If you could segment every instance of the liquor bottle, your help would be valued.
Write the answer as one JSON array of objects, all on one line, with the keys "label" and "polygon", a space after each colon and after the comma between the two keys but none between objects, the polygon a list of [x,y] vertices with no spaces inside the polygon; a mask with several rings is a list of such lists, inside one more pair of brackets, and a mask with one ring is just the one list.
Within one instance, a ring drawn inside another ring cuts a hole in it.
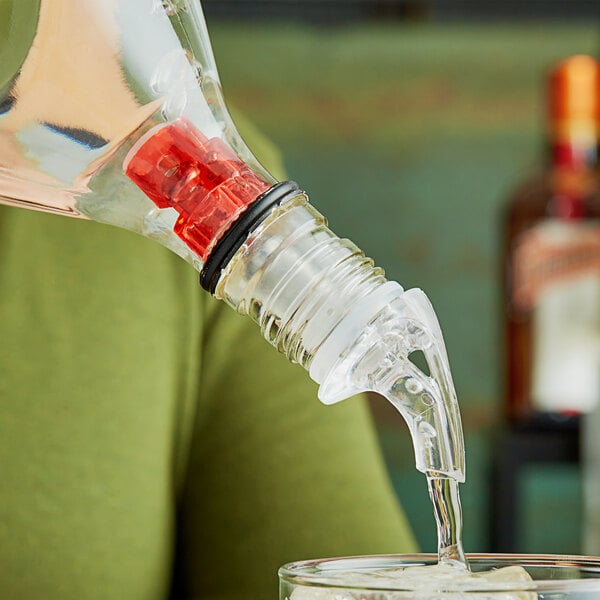
[{"label": "liquor bottle", "polygon": [[[8,1],[7,36],[0,36],[0,103],[0,204],[92,220],[135,231],[164,245],[199,270],[201,287],[256,323],[267,340],[319,384],[319,398],[328,405],[365,391],[375,391],[389,398],[406,419],[414,441],[417,468],[436,477],[464,481],[463,439],[455,390],[439,323],[427,296],[419,289],[404,290],[400,284],[386,279],[383,272],[350,241],[337,236],[294,181],[279,181],[257,161],[239,134],[226,106],[201,6],[194,0],[42,0],[34,2]],[[410,357],[419,351],[424,355],[429,369],[420,370]]]},{"label": "liquor bottle", "polygon": [[600,65],[590,56],[578,55],[566,59],[551,70],[548,80],[547,137],[548,155],[546,171],[519,187],[510,199],[504,222],[505,315],[506,321],[506,403],[510,420],[519,425],[563,426],[577,424],[578,416],[593,410],[600,397],[600,191],[598,143],[600,130]]}]

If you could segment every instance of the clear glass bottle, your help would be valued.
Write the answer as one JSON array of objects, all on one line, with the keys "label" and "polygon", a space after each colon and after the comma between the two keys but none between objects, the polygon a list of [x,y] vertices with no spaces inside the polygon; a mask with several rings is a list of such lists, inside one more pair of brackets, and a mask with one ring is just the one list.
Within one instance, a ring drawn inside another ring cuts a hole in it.
[{"label": "clear glass bottle", "polygon": [[600,66],[592,57],[579,55],[564,60],[551,71],[548,82],[548,105],[547,126],[549,161],[545,172],[520,186],[510,199],[505,216],[504,229],[505,312],[506,326],[506,404],[510,418],[514,423],[557,426],[573,424],[579,415],[593,409],[600,397],[600,190],[598,172],[598,143],[600,128]]},{"label": "clear glass bottle", "polygon": [[[238,133],[226,107],[200,4],[194,0],[13,0],[4,5],[10,44],[0,39],[0,57],[7,48],[9,57],[0,68],[0,203],[117,225],[156,240],[192,264],[200,273],[204,288],[257,322],[265,338],[296,363],[302,365],[320,386],[319,398],[329,404],[363,391],[378,391],[390,399],[406,419],[414,439],[417,467],[432,476],[464,481],[464,452],[458,407],[441,333],[433,309],[421,290],[404,290],[398,283],[390,282],[354,244],[335,235],[294,182],[278,182],[255,158]],[[430,373],[420,371],[409,358],[417,350],[426,356]]]}]

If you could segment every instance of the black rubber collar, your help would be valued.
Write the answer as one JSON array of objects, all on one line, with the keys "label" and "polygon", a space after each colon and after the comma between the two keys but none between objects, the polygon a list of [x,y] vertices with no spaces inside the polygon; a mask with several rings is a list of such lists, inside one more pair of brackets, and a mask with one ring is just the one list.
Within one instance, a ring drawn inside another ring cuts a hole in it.
[{"label": "black rubber collar", "polygon": [[223,270],[254,228],[267,217],[273,207],[280,205],[289,198],[301,193],[298,184],[292,181],[287,181],[276,184],[257,198],[237,219],[217,243],[205,263],[200,275],[200,285],[212,294],[215,290]]}]

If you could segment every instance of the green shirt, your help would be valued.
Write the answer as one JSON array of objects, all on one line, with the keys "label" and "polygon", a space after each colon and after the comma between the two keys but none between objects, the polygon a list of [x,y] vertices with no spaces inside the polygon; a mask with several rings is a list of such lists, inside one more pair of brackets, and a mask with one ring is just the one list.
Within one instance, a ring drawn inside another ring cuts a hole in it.
[{"label": "green shirt", "polygon": [[172,598],[241,599],[276,599],[278,566],[289,560],[360,553],[405,552],[415,550],[413,541],[388,482],[365,406],[356,398],[328,408],[318,403],[316,386],[300,367],[291,365],[262,339],[257,327],[202,291],[192,267],[154,242],[106,225],[0,206],[0,597],[12,600],[150,600]]}]

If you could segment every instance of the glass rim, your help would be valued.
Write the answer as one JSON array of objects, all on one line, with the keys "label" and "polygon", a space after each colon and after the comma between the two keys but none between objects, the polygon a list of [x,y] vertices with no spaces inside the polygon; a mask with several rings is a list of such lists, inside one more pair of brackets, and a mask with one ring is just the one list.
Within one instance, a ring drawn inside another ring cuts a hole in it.
[{"label": "glass rim", "polygon": [[[600,592],[600,557],[579,555],[541,554],[471,553],[466,555],[472,565],[487,565],[491,569],[512,566],[519,566],[545,569],[556,568],[571,568],[581,575],[588,573],[588,577],[546,578],[516,582],[485,582],[466,587],[449,585],[447,589],[435,591],[448,593],[461,592],[467,594],[493,592]],[[381,592],[403,592],[420,591],[421,588],[383,584],[377,585],[377,580],[366,584],[354,582],[345,583],[340,579],[335,579],[332,575],[352,570],[369,569],[397,568],[437,564],[437,555],[432,553],[414,553],[412,554],[396,554],[362,555],[296,561],[285,564],[278,571],[280,581],[296,586],[312,587],[321,589],[370,590]]]}]

